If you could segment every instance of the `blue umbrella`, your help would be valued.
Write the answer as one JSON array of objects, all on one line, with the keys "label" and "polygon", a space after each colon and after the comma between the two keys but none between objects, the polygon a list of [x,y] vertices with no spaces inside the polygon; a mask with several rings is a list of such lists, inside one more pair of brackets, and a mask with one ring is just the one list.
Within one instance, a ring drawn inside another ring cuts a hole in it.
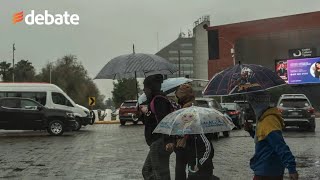
[{"label": "blue umbrella", "polygon": [[[187,78],[181,77],[177,78],[171,78],[164,80],[163,84],[162,82],[161,90],[166,94],[168,94],[176,90],[177,87],[183,84],[187,83],[192,82],[192,80]],[[138,99],[138,103],[141,104],[147,100],[146,95],[143,93]]]},{"label": "blue umbrella", "polygon": [[268,90],[268,89],[283,85],[285,84],[285,81],[281,78],[275,73],[271,70],[267,68],[260,65],[250,64],[239,64],[218,73],[212,78],[203,92],[203,96],[224,96],[242,94]]}]

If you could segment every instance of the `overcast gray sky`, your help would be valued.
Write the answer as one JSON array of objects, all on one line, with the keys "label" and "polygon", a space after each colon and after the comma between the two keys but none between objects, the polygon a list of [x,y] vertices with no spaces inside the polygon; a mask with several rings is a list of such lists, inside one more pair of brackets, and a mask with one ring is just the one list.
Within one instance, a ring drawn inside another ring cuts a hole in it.
[{"label": "overcast gray sky", "polygon": [[[132,44],[134,43],[136,48],[136,52],[149,53],[157,53],[157,32],[159,35],[159,43],[160,49],[172,41],[177,38],[180,28],[184,31],[191,29],[194,21],[203,15],[210,15],[211,19],[211,25],[218,25],[251,20],[295,14],[316,11],[320,10],[320,0],[310,0],[306,1],[300,0],[238,0],[89,0],[65,0],[61,1],[51,0],[29,0],[25,1],[15,0],[1,0],[0,13],[0,61],[12,61],[12,43],[16,43],[16,60],[26,59],[32,62],[38,72],[48,61],[53,61],[67,54],[75,54],[87,69],[91,77],[94,77],[109,60],[116,56],[132,52]],[[77,26],[29,26],[22,23],[12,24],[12,15],[16,12],[23,11],[28,14],[32,9],[41,14],[46,10],[53,14],[66,11],[80,15],[80,24]],[[101,87],[104,94],[110,95],[110,80]]]}]

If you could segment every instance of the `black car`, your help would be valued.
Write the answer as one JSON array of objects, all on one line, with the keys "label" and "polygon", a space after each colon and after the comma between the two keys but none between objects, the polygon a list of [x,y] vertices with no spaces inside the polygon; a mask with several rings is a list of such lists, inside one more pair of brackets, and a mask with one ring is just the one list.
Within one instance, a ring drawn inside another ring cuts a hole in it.
[{"label": "black car", "polygon": [[37,102],[31,99],[23,98],[0,98],[0,129],[9,130],[47,130],[48,133],[56,136],[61,135],[65,132],[63,131],[74,130],[76,123],[74,115],[71,111],[60,110],[54,109],[49,109],[45,107]]},{"label": "black car", "polygon": [[243,113],[241,107],[236,103],[220,103],[222,107],[223,108],[227,111],[226,112],[232,120],[234,124],[235,124],[238,129],[241,129],[243,126],[245,122]]},{"label": "black car", "polygon": [[283,94],[279,99],[277,106],[282,115],[286,127],[289,126],[294,126],[307,130],[311,132],[315,132],[316,123],[315,120],[315,110],[312,106],[308,98],[303,94]]},{"label": "black car", "polygon": [[255,113],[251,105],[246,101],[241,100],[237,100],[233,102],[236,103],[241,107],[241,109],[245,120],[252,123],[256,123],[256,120]]}]

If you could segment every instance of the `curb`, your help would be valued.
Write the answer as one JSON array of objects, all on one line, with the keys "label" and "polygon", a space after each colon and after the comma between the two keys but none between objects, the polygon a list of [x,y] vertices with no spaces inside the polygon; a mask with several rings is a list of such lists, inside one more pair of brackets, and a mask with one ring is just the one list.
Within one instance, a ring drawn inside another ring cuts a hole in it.
[{"label": "curb", "polygon": [[112,121],[97,121],[93,124],[120,124],[120,121],[114,120]]}]

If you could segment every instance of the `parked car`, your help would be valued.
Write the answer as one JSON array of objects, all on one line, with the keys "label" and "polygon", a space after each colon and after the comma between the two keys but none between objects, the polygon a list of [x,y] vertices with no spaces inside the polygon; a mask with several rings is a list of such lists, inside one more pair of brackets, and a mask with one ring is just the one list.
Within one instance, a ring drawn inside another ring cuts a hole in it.
[{"label": "parked car", "polygon": [[75,117],[73,112],[64,110],[50,109],[45,107],[39,103],[31,99],[23,98],[0,98],[0,129],[9,130],[46,130],[51,135],[57,136],[62,135],[64,131],[73,130],[76,126],[76,122]]},{"label": "parked car", "polygon": [[34,100],[46,107],[52,109],[56,109],[72,111],[74,113],[76,120],[76,126],[75,131],[80,130],[81,127],[89,124],[92,125],[95,120],[95,116],[93,112],[82,106],[77,104],[62,90],[57,86],[53,84],[45,83],[0,83],[0,98],[5,97],[12,97],[29,98]]},{"label": "parked car", "polygon": [[283,94],[279,99],[277,106],[282,115],[282,116],[284,120],[285,126],[296,126],[307,130],[313,132],[315,131],[316,124],[315,119],[315,110],[312,106],[308,98],[303,94]]},{"label": "parked car", "polygon": [[256,119],[254,111],[251,105],[247,101],[243,100],[237,100],[233,102],[236,103],[241,107],[242,113],[244,117],[244,120],[249,122],[252,123],[256,123]]},{"label": "parked car", "polygon": [[225,110],[229,116],[230,116],[233,121],[233,122],[238,129],[241,129],[243,126],[245,122],[241,107],[236,103],[221,103],[222,108],[225,109]]},{"label": "parked car", "polygon": [[134,122],[132,123],[136,124],[140,121],[144,122],[143,121],[143,118],[141,118],[141,113],[139,109],[139,106],[137,100],[127,100],[122,103],[119,110],[119,117],[121,125],[125,125],[127,121]]},{"label": "parked car", "polygon": [[[213,108],[219,111],[224,114],[225,113],[222,107],[216,100],[209,98],[196,98],[195,101],[196,99],[196,104],[194,105],[201,107],[209,108]],[[229,137],[230,133],[229,131],[225,131],[224,133],[223,131],[223,136],[225,137]],[[218,138],[219,137],[219,133],[215,133],[214,136],[214,138]]]}]

